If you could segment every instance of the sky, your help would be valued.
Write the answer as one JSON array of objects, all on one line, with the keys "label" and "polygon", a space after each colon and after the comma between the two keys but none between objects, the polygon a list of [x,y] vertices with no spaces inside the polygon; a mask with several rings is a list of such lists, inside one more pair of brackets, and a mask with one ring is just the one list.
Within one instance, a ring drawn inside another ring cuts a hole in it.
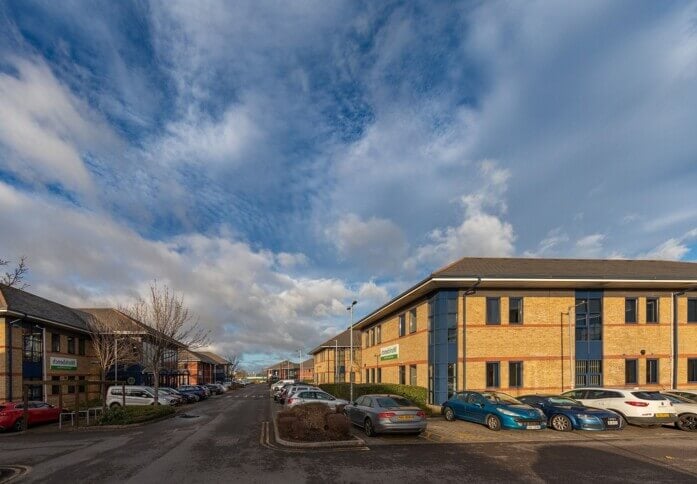
[{"label": "sky", "polygon": [[29,258],[29,291],[73,307],[128,305],[156,279],[177,290],[211,333],[211,349],[222,354],[237,353],[252,370],[306,352],[350,325],[347,306],[354,299],[356,321],[447,262],[466,256],[697,259],[697,3],[688,1],[481,2],[239,1],[7,1],[0,2],[0,259]]}]

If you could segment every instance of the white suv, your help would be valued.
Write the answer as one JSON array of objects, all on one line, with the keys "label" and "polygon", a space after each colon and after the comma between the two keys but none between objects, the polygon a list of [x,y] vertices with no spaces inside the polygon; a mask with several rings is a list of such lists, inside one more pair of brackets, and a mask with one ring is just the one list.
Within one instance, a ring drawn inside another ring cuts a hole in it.
[{"label": "white suv", "polygon": [[621,415],[627,423],[644,426],[668,424],[674,423],[678,420],[676,410],[666,398],[658,392],[635,389],[589,388],[580,388],[562,393],[563,396],[575,399],[587,406],[611,410]]},{"label": "white suv", "polygon": [[[141,405],[154,405],[155,401],[154,398],[155,392],[154,388],[146,386],[141,386],[125,385],[125,402],[126,406]],[[123,405],[124,401],[123,394],[124,387],[120,386],[110,386],[107,391],[107,406],[111,408]],[[175,405],[177,400],[164,394],[160,393],[158,399],[158,403],[164,405]]]}]

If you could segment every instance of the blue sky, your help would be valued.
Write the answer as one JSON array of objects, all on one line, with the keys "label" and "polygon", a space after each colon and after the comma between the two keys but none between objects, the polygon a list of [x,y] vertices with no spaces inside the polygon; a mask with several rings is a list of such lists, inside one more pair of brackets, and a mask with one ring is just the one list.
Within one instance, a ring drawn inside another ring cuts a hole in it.
[{"label": "blue sky", "polygon": [[214,333],[213,350],[242,352],[247,366],[256,366],[309,349],[347,325],[346,303],[358,298],[358,318],[442,264],[465,255],[697,259],[697,136],[697,4],[693,2],[164,2],[7,2],[0,4],[0,220],[2,258],[30,257],[32,291],[70,305],[120,304],[138,295],[155,276],[184,292],[190,304]]}]

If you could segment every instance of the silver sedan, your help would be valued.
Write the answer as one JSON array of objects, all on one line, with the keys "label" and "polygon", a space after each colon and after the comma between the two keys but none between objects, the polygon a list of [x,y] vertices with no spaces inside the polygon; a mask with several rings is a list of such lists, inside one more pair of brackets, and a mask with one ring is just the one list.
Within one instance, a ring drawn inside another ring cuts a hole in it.
[{"label": "silver sedan", "polygon": [[378,395],[365,395],[360,397],[354,402],[345,407],[345,412],[352,424],[362,427],[367,436],[372,436],[378,433],[411,433],[418,434],[426,430],[427,424],[425,412],[405,398],[400,396],[376,394]]},{"label": "silver sedan", "polygon": [[345,405],[349,402],[345,400],[339,399],[325,392],[318,389],[305,389],[297,392],[288,397],[286,404],[288,408],[309,403],[322,403],[334,409],[339,405]]}]

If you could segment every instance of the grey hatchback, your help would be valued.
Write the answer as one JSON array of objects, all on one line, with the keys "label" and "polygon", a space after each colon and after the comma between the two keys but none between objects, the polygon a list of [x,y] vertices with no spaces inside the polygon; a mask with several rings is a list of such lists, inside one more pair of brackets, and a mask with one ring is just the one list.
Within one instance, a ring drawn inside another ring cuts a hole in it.
[{"label": "grey hatchback", "polygon": [[419,434],[427,428],[426,413],[404,397],[385,394],[374,394],[359,397],[356,401],[346,405],[344,412],[352,423],[362,428],[367,436],[372,436],[378,433],[410,433]]}]

